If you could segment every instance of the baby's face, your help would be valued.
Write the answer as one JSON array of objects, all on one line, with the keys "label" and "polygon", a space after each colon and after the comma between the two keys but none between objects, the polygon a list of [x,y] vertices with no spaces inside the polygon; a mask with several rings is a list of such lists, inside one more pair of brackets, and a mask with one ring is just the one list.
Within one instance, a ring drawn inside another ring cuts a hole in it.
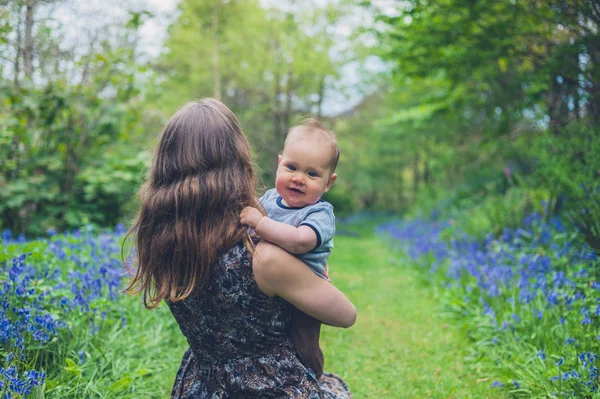
[{"label": "baby's face", "polygon": [[331,157],[331,147],[322,141],[300,138],[292,141],[285,147],[283,153],[279,156],[276,180],[276,190],[283,199],[286,206],[298,208],[318,202],[324,192],[328,191],[337,176],[331,173],[330,161]]}]

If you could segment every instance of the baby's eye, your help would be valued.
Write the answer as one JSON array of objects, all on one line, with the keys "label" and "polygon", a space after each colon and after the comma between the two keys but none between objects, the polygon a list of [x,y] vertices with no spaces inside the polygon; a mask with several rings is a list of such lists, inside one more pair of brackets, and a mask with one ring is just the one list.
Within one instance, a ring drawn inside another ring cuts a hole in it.
[{"label": "baby's eye", "polygon": [[318,177],[318,174],[316,172],[312,171],[307,174],[311,177]]},{"label": "baby's eye", "polygon": [[296,167],[293,165],[289,165],[287,166],[289,170],[294,171],[296,170]]}]

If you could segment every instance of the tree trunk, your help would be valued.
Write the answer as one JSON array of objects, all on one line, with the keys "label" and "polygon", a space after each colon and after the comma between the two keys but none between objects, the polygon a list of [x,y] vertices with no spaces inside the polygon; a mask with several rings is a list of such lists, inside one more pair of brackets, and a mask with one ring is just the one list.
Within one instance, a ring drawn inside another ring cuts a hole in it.
[{"label": "tree trunk", "polygon": [[[571,93],[573,100],[573,113],[576,120],[579,120],[581,116],[580,113],[580,96],[578,91],[579,87],[579,76],[575,76],[575,81],[571,83],[570,88]],[[576,53],[573,58],[573,64],[578,65],[580,53]]]},{"label": "tree trunk", "polygon": [[[600,93],[595,92],[589,97],[587,107],[587,112],[590,116],[593,126],[598,126],[600,123]],[[595,86],[594,89],[599,90]]]},{"label": "tree trunk", "polygon": [[24,55],[24,69],[25,75],[28,79],[32,79],[33,71],[33,28],[34,22],[33,18],[34,8],[36,4],[35,0],[27,0],[26,12],[25,27],[25,39],[23,57]]},{"label": "tree trunk", "polygon": [[[279,74],[276,71],[274,74],[274,82],[273,103],[272,107],[273,127],[273,146],[271,150],[274,151],[274,155],[277,154],[278,149],[281,148],[282,140],[281,136],[282,136],[281,106],[280,101],[281,91]],[[277,159],[278,158],[274,157],[275,163],[273,169],[273,171],[277,169]]]},{"label": "tree trunk", "polygon": [[293,72],[289,72],[287,82],[286,91],[286,95],[285,108],[283,116],[282,136],[285,136],[285,133],[290,126],[291,115],[292,101],[293,87],[294,83],[293,76]]},{"label": "tree trunk", "polygon": [[13,83],[14,81],[14,87],[18,89],[19,87],[20,62],[22,54],[22,26],[21,28],[22,22],[22,15],[21,8],[19,8],[17,25],[16,26],[16,52],[14,64],[15,65],[14,76]]},{"label": "tree trunk", "polygon": [[213,44],[212,64],[213,72],[213,95],[215,99],[221,100],[222,96],[221,89],[220,60],[220,40],[218,30],[218,9],[216,5],[213,11],[212,22]]},{"label": "tree trunk", "polygon": [[280,78],[278,73],[274,73],[274,77],[273,110],[272,108],[273,116],[274,142],[275,148],[280,148],[283,143],[282,136],[282,109],[280,97],[281,97],[281,88],[279,80]]},{"label": "tree trunk", "polygon": [[322,117],[322,107],[324,99],[325,83],[325,76],[323,76],[320,81],[319,84],[319,98],[317,104],[317,117],[320,118]]},{"label": "tree trunk", "polygon": [[280,68],[281,68],[283,58],[280,53],[281,49],[277,38],[273,36],[272,40],[274,60],[273,77],[273,90],[272,109],[274,142],[273,142],[275,154],[282,145],[283,143],[282,111],[281,98],[282,93]]},{"label": "tree trunk", "polygon": [[553,74],[551,78],[552,80],[550,87],[546,95],[546,101],[547,113],[550,119],[549,123],[549,127],[553,134],[557,136],[559,135],[564,122],[562,119],[562,112],[561,108],[562,98],[562,89],[560,85],[557,80],[557,75]]},{"label": "tree trunk", "polygon": [[413,193],[416,195],[418,191],[419,187],[419,178],[420,180],[419,165],[420,161],[418,152],[416,153],[413,160]]}]

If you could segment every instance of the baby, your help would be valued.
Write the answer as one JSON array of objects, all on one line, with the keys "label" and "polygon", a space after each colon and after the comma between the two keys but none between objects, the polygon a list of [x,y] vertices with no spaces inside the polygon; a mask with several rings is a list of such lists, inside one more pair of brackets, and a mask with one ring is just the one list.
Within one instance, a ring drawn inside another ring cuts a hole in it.
[{"label": "baby", "polygon": [[[334,134],[322,126],[317,120],[310,118],[290,129],[286,138],[282,154],[278,158],[275,188],[267,191],[259,200],[269,215],[264,217],[256,208],[248,207],[241,212],[241,223],[253,228],[258,235],[295,255],[318,275],[323,278],[328,279],[327,260],[333,245],[333,238],[335,231],[335,219],[332,205],[322,200],[321,196],[330,189],[337,176],[334,172],[339,158],[339,150]],[[311,368],[319,379],[323,372],[323,355],[319,346],[320,322],[295,308],[292,318],[290,336],[305,365]]]}]

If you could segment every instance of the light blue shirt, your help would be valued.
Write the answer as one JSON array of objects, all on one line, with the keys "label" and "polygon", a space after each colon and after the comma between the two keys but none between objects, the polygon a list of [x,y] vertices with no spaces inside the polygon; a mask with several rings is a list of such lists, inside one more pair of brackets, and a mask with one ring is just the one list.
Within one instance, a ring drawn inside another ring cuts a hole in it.
[{"label": "light blue shirt", "polygon": [[267,191],[259,200],[267,212],[269,217],[274,220],[297,227],[304,225],[309,227],[316,233],[317,239],[316,247],[310,251],[303,254],[296,254],[296,256],[315,272],[319,277],[325,278],[325,269],[328,257],[333,247],[333,237],[335,233],[335,218],[332,205],[326,201],[320,200],[317,203],[300,208],[289,207],[283,204],[282,198],[278,193],[275,188]]}]

